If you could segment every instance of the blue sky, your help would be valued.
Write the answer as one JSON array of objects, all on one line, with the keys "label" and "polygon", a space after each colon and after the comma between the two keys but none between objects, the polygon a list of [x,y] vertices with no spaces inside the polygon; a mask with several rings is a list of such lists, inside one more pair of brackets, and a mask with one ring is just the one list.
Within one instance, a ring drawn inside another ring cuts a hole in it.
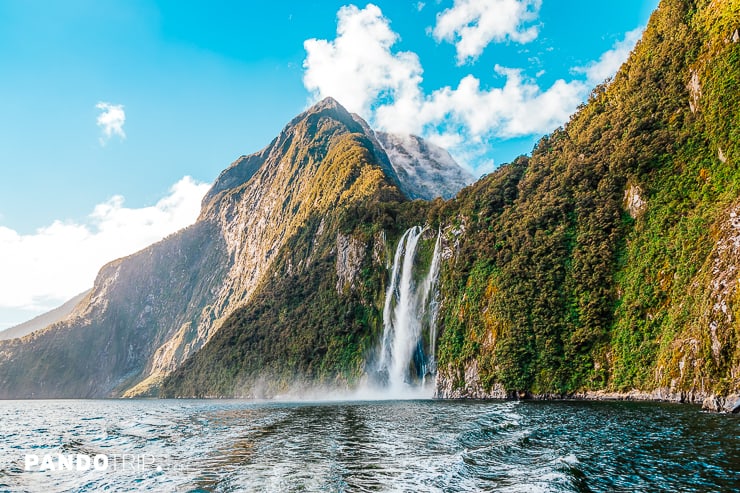
[{"label": "blue sky", "polygon": [[658,0],[626,0],[619,2],[512,0],[379,1],[347,8],[348,2],[215,2],[83,0],[54,1],[6,0],[0,3],[0,235],[0,263],[0,329],[25,320],[88,287],[101,263],[131,252],[195,220],[199,198],[220,171],[241,154],[253,153],[266,145],[290,119],[320,97],[330,94],[380,128],[419,133],[449,147],[455,157],[479,174],[530,150],[537,139],[564,121],[575,105],[625,57]]}]

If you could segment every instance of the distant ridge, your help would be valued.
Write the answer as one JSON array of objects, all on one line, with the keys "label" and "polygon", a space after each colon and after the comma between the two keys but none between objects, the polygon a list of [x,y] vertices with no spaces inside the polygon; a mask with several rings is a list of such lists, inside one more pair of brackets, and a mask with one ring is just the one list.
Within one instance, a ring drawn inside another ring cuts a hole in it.
[{"label": "distant ridge", "polygon": [[61,321],[68,317],[79,303],[91,292],[91,289],[77,295],[58,307],[40,315],[28,321],[6,329],[0,332],[0,340],[6,340],[23,337],[31,333],[44,328]]}]

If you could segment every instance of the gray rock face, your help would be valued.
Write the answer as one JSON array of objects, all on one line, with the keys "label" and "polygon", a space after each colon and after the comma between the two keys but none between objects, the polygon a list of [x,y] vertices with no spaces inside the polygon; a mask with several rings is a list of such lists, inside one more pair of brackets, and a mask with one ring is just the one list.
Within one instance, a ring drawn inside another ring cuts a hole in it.
[{"label": "gray rock face", "polygon": [[710,286],[710,300],[711,306],[707,307],[707,323],[712,343],[712,354],[718,363],[721,357],[720,353],[723,346],[727,345],[732,336],[735,316],[732,310],[732,296],[736,292],[740,267],[740,203],[736,203],[728,211],[720,226],[720,232],[712,257],[712,278]]},{"label": "gray rock face", "polygon": [[731,413],[735,414],[740,413],[740,395],[736,394],[731,394],[725,397],[714,395],[709,396],[705,398],[702,404],[702,409],[710,412],[727,413]]},{"label": "gray rock face", "polygon": [[630,183],[625,191],[623,205],[633,219],[637,219],[643,215],[647,207],[647,205],[643,197],[643,190],[636,184]]},{"label": "gray rock face", "polygon": [[336,251],[336,268],[337,280],[336,289],[339,294],[346,290],[352,290],[356,289],[356,285],[359,280],[360,268],[365,255],[366,247],[365,243],[353,237],[339,233],[337,236]]},{"label": "gray rock face", "polygon": [[[479,399],[505,399],[510,397],[504,388],[499,384],[494,385],[492,389],[486,390],[481,382],[479,372],[477,360],[474,359],[467,362],[461,372],[456,371],[451,368],[440,369],[435,384],[435,398],[456,399],[466,398]],[[463,382],[462,386],[458,385],[457,382]]]},{"label": "gray rock face", "polygon": [[473,183],[475,177],[461,167],[447,151],[416,136],[410,135],[400,135],[381,132],[375,132],[375,136],[385,151],[401,183],[402,190],[409,198],[429,200],[439,197],[446,199],[454,197],[462,188]]}]

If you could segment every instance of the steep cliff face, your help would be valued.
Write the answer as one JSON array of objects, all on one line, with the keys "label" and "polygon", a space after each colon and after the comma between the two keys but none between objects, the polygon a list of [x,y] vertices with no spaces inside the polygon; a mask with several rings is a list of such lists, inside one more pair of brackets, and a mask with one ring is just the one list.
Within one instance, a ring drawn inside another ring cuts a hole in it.
[{"label": "steep cliff face", "polygon": [[[213,286],[219,285],[227,270],[221,259],[226,247],[222,237],[211,223],[199,223],[132,256],[112,262],[101,269],[92,291],[69,318],[26,337],[5,342],[0,347],[0,397],[88,397],[116,395],[147,377],[147,367],[158,348],[176,334],[197,326],[203,309],[214,299]],[[183,358],[193,345],[193,340],[184,340],[179,349]]]},{"label": "steep cliff face", "polygon": [[[336,259],[332,286],[338,291],[354,292],[364,281],[359,272],[365,245],[349,234],[338,234],[339,224],[351,231],[350,221],[355,223],[372,208],[405,200],[398,188],[399,182],[390,161],[364,123],[332,100],[327,98],[293,120],[268,147],[258,153],[240,158],[221,174],[205,198],[198,223],[130,257],[112,262],[101,270],[92,291],[72,317],[28,337],[0,344],[0,397],[80,397],[147,394],[155,391],[162,379],[203,346],[217,332],[226,319],[253,297],[257,288],[272,283],[279,263],[280,276],[306,274],[319,257],[311,252],[325,239],[332,247],[324,253],[331,260]],[[287,244],[304,234],[307,228],[314,228],[315,238],[297,253],[286,249]]]},{"label": "steep cliff face", "polygon": [[740,82],[740,44],[734,35],[740,27],[740,4],[733,0],[696,1],[664,0],[652,17],[642,40],[611,83],[596,88],[587,104],[563,127],[540,141],[531,158],[504,167],[464,191],[430,220],[464,227],[463,235],[446,235],[446,243],[453,246],[450,261],[443,265],[439,392],[441,396],[560,395],[600,390],[626,392],[636,389],[648,395],[695,402],[713,394],[728,395],[740,389],[736,228],[737,198],[740,194],[738,89]]}]

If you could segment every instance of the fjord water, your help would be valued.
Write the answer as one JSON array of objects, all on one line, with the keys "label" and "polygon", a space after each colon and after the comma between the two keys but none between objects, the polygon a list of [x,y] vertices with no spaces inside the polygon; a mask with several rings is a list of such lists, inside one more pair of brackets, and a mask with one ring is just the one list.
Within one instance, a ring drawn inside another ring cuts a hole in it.
[{"label": "fjord water", "polygon": [[[297,403],[189,400],[59,400],[51,401],[0,401],[0,491],[56,492],[61,491],[477,491],[551,491],[564,492],[613,491],[737,491],[740,486],[740,420],[735,416],[707,414],[692,406],[645,403],[591,402],[405,401]],[[150,457],[145,467],[134,467],[133,462],[107,471],[24,471],[24,454],[54,454],[58,453],[96,455]]]}]

